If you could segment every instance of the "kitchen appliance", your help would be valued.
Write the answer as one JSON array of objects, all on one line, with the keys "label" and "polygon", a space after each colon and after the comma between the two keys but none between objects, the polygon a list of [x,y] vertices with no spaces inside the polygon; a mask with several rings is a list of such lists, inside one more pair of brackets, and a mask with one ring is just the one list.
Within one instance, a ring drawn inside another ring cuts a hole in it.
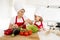
[{"label": "kitchen appliance", "polygon": [[58,22],[56,27],[60,28],[60,22]]},{"label": "kitchen appliance", "polygon": [[47,21],[47,26],[49,26],[49,29],[55,30],[57,24],[55,23],[57,22],[50,21],[48,23]]}]

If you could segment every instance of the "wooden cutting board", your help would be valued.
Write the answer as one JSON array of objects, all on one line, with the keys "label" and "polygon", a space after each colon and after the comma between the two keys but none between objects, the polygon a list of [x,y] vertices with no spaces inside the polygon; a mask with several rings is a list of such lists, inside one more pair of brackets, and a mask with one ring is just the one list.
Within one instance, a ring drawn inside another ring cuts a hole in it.
[{"label": "wooden cutting board", "polygon": [[40,40],[40,39],[37,33],[35,33],[29,36],[22,36],[18,35],[14,37],[8,36],[6,36],[6,35],[0,38],[0,40]]}]

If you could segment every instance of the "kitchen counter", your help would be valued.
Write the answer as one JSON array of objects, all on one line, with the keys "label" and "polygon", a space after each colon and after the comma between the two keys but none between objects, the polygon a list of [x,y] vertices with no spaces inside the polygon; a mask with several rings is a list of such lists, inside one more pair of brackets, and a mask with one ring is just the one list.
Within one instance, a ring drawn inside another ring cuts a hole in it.
[{"label": "kitchen counter", "polygon": [[[40,39],[40,40],[60,40],[60,36],[57,36],[56,34],[53,33],[49,33],[47,36],[46,31],[40,31],[40,32],[38,32],[39,39],[38,40]],[[0,30],[0,38],[5,34],[3,34],[3,30]],[[1,39],[0,39],[1,40]]]},{"label": "kitchen counter", "polygon": [[33,33],[32,35],[28,36],[22,36],[18,35],[14,37],[10,36],[11,35],[8,36],[4,35],[3,31],[2,30],[0,34],[1,34],[0,36],[0,40],[40,40],[39,35],[38,37],[38,33]]}]

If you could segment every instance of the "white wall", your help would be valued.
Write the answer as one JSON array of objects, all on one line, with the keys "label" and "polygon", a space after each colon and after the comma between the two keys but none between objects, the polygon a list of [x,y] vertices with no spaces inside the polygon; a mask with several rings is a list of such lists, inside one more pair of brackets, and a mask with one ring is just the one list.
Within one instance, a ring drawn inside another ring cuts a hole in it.
[{"label": "white wall", "polygon": [[[32,20],[34,19],[33,15],[34,15],[36,8],[36,7],[39,8],[40,12],[40,15],[43,17],[44,21],[49,20],[55,21],[59,21],[60,23],[60,9],[56,8],[46,8],[47,5],[55,5],[56,3],[56,6],[60,6],[60,0],[56,1],[58,0],[48,0],[50,1],[46,0],[32,0],[34,1],[30,0],[24,0],[19,2],[21,2],[21,4],[25,4],[25,8],[26,10],[25,15]],[[10,22],[10,18],[16,15],[17,14],[13,6],[14,6],[14,0],[0,0],[0,24],[1,28],[0,29],[4,29],[8,28],[9,22]]]},{"label": "white wall", "polygon": [[0,19],[3,18],[1,19],[9,18],[11,14],[12,10],[10,5],[9,2],[11,1],[7,0],[0,0]]},{"label": "white wall", "polygon": [[[56,21],[60,22],[60,17],[59,19],[60,15],[59,16],[60,12],[60,9],[56,8],[47,8],[48,5],[53,6],[60,6],[60,0],[23,0],[23,1],[19,0],[20,1],[21,1],[21,4],[26,4],[25,7],[26,5],[25,9],[26,7],[27,12],[24,14],[29,18],[33,20],[34,17],[33,16],[35,12],[35,10],[38,10],[40,14],[43,18],[45,20],[43,21],[49,20]],[[15,0],[17,1],[19,1],[17,0]],[[39,10],[40,10],[41,11],[39,11]],[[12,14],[12,16],[13,16],[13,15]],[[29,16],[27,16],[27,15],[28,15]]]},{"label": "white wall", "polygon": [[2,29],[3,30],[8,28],[9,22],[11,17],[12,11],[12,7],[10,2],[13,2],[10,0],[11,1],[7,0],[0,0],[0,29]]},{"label": "white wall", "polygon": [[44,20],[45,22],[46,20],[49,21],[47,20],[53,21],[60,22],[60,8],[52,8],[40,7],[38,11],[40,11],[37,13],[40,13]]}]

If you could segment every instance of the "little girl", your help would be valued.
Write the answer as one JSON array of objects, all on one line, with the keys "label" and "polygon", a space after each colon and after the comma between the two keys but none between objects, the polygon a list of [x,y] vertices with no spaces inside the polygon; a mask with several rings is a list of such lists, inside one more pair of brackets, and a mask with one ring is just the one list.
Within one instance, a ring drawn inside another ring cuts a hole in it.
[{"label": "little girl", "polygon": [[43,20],[42,17],[38,15],[35,14],[34,16],[35,22],[34,20],[34,25],[36,25],[40,31],[41,28],[43,28],[43,22],[42,24]]}]

